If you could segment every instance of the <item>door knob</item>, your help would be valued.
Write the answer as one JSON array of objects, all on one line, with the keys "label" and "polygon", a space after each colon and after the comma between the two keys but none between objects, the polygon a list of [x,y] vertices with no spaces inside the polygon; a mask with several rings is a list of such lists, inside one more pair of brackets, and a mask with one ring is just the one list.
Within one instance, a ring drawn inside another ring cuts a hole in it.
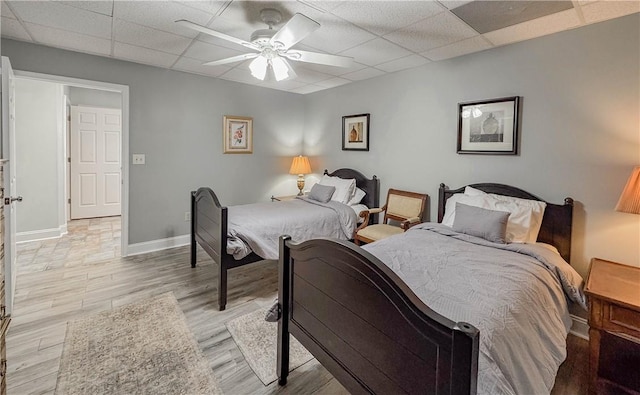
[{"label": "door knob", "polygon": [[22,202],[23,199],[22,196],[19,196],[15,197],[6,197],[4,200],[5,205],[9,205],[10,204],[14,201]]}]

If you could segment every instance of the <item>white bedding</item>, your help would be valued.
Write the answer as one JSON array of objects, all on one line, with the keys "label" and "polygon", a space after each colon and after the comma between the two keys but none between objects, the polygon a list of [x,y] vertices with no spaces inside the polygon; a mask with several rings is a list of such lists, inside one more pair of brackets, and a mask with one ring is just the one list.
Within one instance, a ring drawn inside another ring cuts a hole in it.
[{"label": "white bedding", "polygon": [[581,289],[582,279],[558,254],[544,247],[533,244],[495,244],[479,238],[458,233],[443,225],[427,223],[410,228],[406,233],[384,239],[363,247],[380,259],[400,276],[420,299],[436,312],[457,322],[469,322],[480,330],[478,393],[487,395],[508,394],[549,394],[553,386],[558,367],[566,357],[566,337],[571,326],[567,298],[585,306],[585,299]]},{"label": "white bedding", "polygon": [[228,207],[228,238],[226,251],[237,259],[241,259],[253,252],[264,259],[277,259],[279,254],[279,236],[284,235],[290,235],[295,241],[300,242],[317,237],[328,237],[346,240],[352,239],[354,231],[357,225],[357,216],[354,210],[345,204],[333,201],[322,203],[304,197],[300,197],[289,201],[241,205]]}]

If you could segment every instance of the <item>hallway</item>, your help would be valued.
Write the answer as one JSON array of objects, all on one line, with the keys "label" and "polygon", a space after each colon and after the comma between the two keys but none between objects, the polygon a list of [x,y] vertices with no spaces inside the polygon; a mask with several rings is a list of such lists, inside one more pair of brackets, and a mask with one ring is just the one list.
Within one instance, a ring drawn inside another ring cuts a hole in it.
[{"label": "hallway", "polygon": [[94,264],[102,261],[119,257],[121,248],[121,216],[73,220],[68,222],[68,233],[60,238],[56,238],[22,243],[18,244],[16,257],[18,274],[38,272],[63,267],[71,267]]}]

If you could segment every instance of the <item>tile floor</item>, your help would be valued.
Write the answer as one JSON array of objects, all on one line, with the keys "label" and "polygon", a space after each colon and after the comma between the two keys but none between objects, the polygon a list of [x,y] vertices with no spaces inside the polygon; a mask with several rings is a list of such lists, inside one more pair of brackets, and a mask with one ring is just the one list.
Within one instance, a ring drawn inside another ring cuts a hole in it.
[{"label": "tile floor", "polygon": [[32,273],[64,267],[71,267],[89,264],[94,264],[108,259],[112,259],[120,256],[121,242],[121,216],[73,220],[68,223],[68,233],[59,238],[20,243],[17,246],[16,264],[18,273]]}]

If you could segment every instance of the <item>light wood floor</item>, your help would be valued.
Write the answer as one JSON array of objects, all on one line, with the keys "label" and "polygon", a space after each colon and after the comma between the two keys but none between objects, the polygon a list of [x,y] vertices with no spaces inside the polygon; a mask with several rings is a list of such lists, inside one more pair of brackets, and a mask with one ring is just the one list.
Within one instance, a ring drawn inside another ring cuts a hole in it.
[{"label": "light wood floor", "polygon": [[[188,247],[174,249],[127,258],[113,258],[98,263],[94,262],[68,266],[62,265],[46,270],[18,273],[16,303],[7,339],[8,369],[8,394],[48,394],[54,392],[67,321],[167,292],[173,291],[200,346],[225,394],[260,394],[277,393],[314,394],[319,393],[330,394],[345,393],[341,385],[320,365],[314,360],[295,370],[289,377],[289,385],[281,388],[275,382],[266,388],[249,367],[225,326],[225,322],[242,315],[270,305],[276,296],[277,286],[277,270],[275,261],[265,261],[232,270],[229,280],[229,301],[226,312],[218,312],[216,308],[216,279],[214,263],[200,250],[198,268],[190,269]],[[584,340],[571,336],[568,341],[569,357],[560,370],[553,394],[586,394],[587,346]]]}]

